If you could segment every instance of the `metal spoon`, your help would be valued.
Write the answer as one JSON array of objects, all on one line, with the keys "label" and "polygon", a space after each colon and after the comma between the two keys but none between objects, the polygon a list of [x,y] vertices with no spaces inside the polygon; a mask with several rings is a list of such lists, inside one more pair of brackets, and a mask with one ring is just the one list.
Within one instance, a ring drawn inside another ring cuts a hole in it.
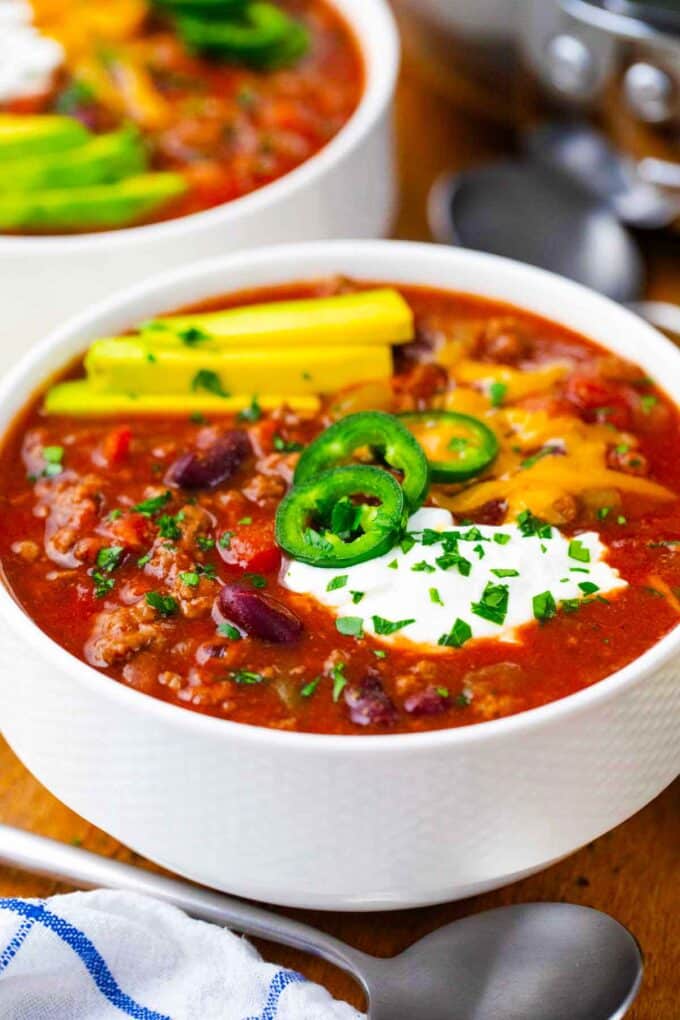
[{"label": "metal spoon", "polygon": [[606,205],[568,177],[529,161],[506,161],[440,177],[431,190],[428,208],[430,228],[435,240],[509,257],[547,269],[583,284],[631,308],[658,328],[680,336],[680,306],[664,302],[647,302],[641,299],[644,288],[644,268],[639,251],[631,236]]},{"label": "metal spoon", "polygon": [[560,903],[541,903],[512,906],[481,913],[440,928],[392,959],[376,959],[300,922],[210,890],[136,868],[0,824],[0,862],[86,888],[104,886],[145,894],[175,905],[192,916],[320,956],[353,975],[365,989],[369,1002],[369,1020],[548,1020],[617,1020],[625,1015],[640,987],[643,967],[640,950],[634,938],[621,924],[604,914],[588,908]]},{"label": "metal spoon", "polygon": [[645,179],[633,160],[613,148],[604,135],[586,124],[547,123],[526,134],[524,141],[530,159],[549,170],[564,174],[611,208],[621,222],[642,229],[657,229],[669,226],[680,214],[680,201]]}]

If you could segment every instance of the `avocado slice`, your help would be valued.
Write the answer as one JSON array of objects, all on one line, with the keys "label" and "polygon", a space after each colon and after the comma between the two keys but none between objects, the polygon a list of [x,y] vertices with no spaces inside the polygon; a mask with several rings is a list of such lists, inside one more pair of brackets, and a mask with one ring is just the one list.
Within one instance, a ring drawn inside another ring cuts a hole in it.
[{"label": "avocado slice", "polygon": [[[193,414],[214,415],[230,414],[245,410],[252,405],[252,394],[236,394],[225,399],[208,393],[164,394],[113,393],[100,391],[86,379],[55,384],[46,395],[44,407],[47,414],[87,417],[96,417],[142,415],[189,415]],[[321,402],[314,396],[268,395],[257,399],[263,410],[273,410],[285,404],[293,410],[303,414],[316,414]]]},{"label": "avocado slice", "polygon": [[185,178],[179,173],[151,173],[136,176],[114,183],[95,186],[40,190],[32,192],[17,191],[0,194],[0,231],[83,231],[130,226],[157,212],[174,198],[181,196],[187,189]]},{"label": "avocado slice", "polygon": [[90,137],[87,129],[75,119],[65,116],[0,114],[0,164],[4,164],[5,160],[31,157],[67,149],[83,144]]},{"label": "avocado slice", "polygon": [[303,347],[257,348],[218,350],[204,350],[187,347],[151,349],[137,337],[97,340],[90,348],[85,359],[85,367],[91,382],[102,390],[151,394],[211,393],[222,398],[233,393],[311,395],[328,392],[368,379],[388,379],[392,371],[392,359],[390,346],[315,345]]},{"label": "avocado slice", "polygon": [[20,191],[32,189],[47,189],[94,185],[116,181],[122,178],[144,173],[147,167],[147,155],[142,141],[136,130],[124,129],[117,132],[94,137],[77,147],[27,158],[0,161],[0,191]]},{"label": "avocado slice", "polygon": [[141,338],[152,349],[169,346],[200,349],[215,348],[223,350],[232,348],[335,345],[385,345],[406,343],[414,338],[414,316],[409,305],[397,290],[385,287],[326,297],[296,299],[241,306],[217,312],[159,318],[146,323],[140,329]]}]

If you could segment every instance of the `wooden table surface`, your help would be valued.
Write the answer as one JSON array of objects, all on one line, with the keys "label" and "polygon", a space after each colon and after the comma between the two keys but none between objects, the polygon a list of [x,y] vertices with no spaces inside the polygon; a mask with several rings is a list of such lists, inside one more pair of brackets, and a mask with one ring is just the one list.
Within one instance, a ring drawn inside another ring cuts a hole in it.
[{"label": "wooden table surface", "polygon": [[[372,954],[388,956],[399,952],[417,938],[450,920],[501,904],[539,900],[564,900],[607,910],[631,929],[642,945],[647,962],[643,990],[629,1015],[631,1020],[678,1020],[680,1009],[680,784],[676,784],[631,820],[546,872],[494,893],[449,905],[387,914],[355,915],[291,912]],[[408,68],[402,75],[399,102],[399,139],[402,180],[402,207],[397,228],[398,237],[428,239],[423,206],[430,182],[443,168],[467,165],[507,148],[510,140],[497,130],[483,129],[459,116],[446,102],[431,95]],[[27,772],[4,743],[0,742],[0,820],[67,842],[74,842],[98,853],[141,864],[146,863],[60,804]],[[358,987],[347,977],[328,965],[295,952],[268,945],[259,946],[268,959],[291,967],[326,985],[335,995],[361,1007],[364,1001]],[[650,294],[656,298],[680,301],[680,240],[655,240],[646,244],[650,269]],[[0,895],[47,896],[66,888],[7,869],[0,869]]]}]

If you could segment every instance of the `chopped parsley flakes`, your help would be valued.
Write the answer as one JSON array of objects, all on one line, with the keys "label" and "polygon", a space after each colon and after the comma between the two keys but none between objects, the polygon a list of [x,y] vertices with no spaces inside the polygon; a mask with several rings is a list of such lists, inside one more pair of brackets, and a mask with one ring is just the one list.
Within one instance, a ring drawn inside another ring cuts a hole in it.
[{"label": "chopped parsley flakes", "polygon": [[504,622],[508,611],[509,589],[507,585],[496,585],[489,581],[484,591],[480,601],[471,605],[471,610],[474,614],[501,626]]},{"label": "chopped parsley flakes", "polygon": [[146,593],[145,597],[147,604],[153,608],[163,617],[170,617],[176,614],[179,608],[177,600],[170,596],[164,595],[160,592],[152,591]]}]

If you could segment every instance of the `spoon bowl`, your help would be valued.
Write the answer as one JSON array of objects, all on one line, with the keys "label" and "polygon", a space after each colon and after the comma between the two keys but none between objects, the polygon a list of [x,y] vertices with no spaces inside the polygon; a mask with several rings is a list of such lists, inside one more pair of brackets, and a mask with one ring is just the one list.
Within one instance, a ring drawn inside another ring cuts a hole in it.
[{"label": "spoon bowl", "polygon": [[430,227],[436,240],[508,257],[549,270],[590,287],[619,302],[629,301],[640,294],[644,281],[643,264],[636,245],[607,205],[570,180],[532,162],[508,161],[496,163],[440,178],[431,192],[429,204]]},{"label": "spoon bowl", "polygon": [[623,1016],[637,994],[642,974],[641,956],[636,941],[624,927],[608,916],[585,907],[556,903],[535,903],[498,908],[457,921],[426,936],[399,956],[377,968],[378,981],[368,981],[371,1020],[411,1020],[418,1015],[433,1020],[606,1020]]},{"label": "spoon bowl", "polygon": [[614,919],[596,910],[562,903],[538,903],[501,907],[451,923],[424,937],[393,959],[378,959],[348,946],[332,936],[253,904],[183,881],[159,875],[0,824],[0,862],[84,888],[103,886],[145,894],[175,905],[191,916],[320,956],[353,975],[365,989],[369,1003],[368,1020],[574,1020],[618,1020],[625,1015],[640,986],[644,962],[634,937]]}]

